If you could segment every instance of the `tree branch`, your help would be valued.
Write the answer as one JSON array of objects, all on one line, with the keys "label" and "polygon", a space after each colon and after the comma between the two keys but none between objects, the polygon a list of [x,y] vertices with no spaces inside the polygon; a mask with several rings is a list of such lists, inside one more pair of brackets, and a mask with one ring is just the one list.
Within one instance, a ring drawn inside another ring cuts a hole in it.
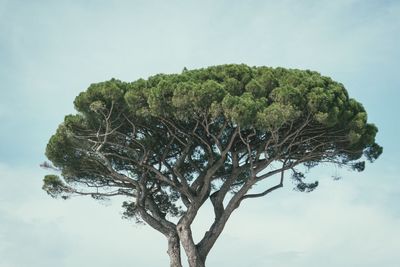
[{"label": "tree branch", "polygon": [[281,173],[280,183],[270,188],[269,188],[262,192],[261,193],[249,194],[244,195],[240,200],[241,201],[248,198],[255,198],[262,197],[282,187],[283,187],[284,171],[286,170],[282,170]]}]

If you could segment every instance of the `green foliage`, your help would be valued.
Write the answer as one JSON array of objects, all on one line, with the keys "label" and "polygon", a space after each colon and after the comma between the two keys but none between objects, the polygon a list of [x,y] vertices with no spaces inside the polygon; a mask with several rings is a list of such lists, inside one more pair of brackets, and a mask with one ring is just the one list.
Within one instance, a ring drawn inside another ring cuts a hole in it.
[{"label": "green foliage", "polygon": [[256,116],[259,111],[266,105],[266,101],[261,100],[257,100],[251,93],[246,92],[239,96],[232,96],[228,93],[223,99],[222,104],[222,108],[224,116],[231,120],[234,123],[244,128],[250,127],[255,124]]},{"label": "green foliage", "polygon": [[46,175],[43,180],[43,185],[42,189],[48,193],[51,196],[55,198],[59,196],[60,196],[66,200],[67,196],[62,194],[66,191],[67,188],[63,181],[61,180],[59,176],[55,175]]},{"label": "green foliage", "polygon": [[[114,171],[135,181],[146,179],[146,185],[161,214],[179,215],[179,193],[173,193],[168,182],[163,182],[145,170],[146,165],[158,168],[159,172],[174,181],[177,172],[189,182],[207,172],[210,164],[222,157],[218,146],[227,147],[232,140],[228,156],[214,179],[224,180],[232,169],[232,154],[237,153],[247,162],[263,148],[264,157],[283,162],[301,162],[315,167],[320,161],[329,161],[351,166],[359,171],[364,169],[363,156],[372,163],[382,152],[382,148],[374,142],[378,127],[367,122],[367,115],[362,105],[349,97],[343,85],[316,72],[281,68],[253,67],[232,64],[193,70],[186,70],[179,74],[161,74],[129,83],[114,80],[93,84],[76,98],[74,102],[78,115],[67,115],[47,145],[46,155],[61,172],[63,179],[46,175],[44,189],[53,196],[59,195],[68,190],[68,186],[100,188],[124,188],[118,193],[128,196],[136,196],[138,189],[116,180]],[[299,175],[294,175],[299,191],[308,191],[314,189],[318,183],[306,184]],[[248,169],[240,174],[236,185],[244,182],[250,173]],[[125,206],[129,215],[137,211],[128,201]],[[230,140],[237,129],[243,139]],[[185,155],[184,160],[178,164],[181,155]]]}]

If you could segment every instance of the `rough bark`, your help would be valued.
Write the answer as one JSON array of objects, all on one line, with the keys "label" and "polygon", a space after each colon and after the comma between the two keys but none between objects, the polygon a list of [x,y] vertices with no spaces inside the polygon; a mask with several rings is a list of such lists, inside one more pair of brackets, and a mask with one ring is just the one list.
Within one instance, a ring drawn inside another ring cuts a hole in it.
[{"label": "rough bark", "polygon": [[180,246],[180,242],[179,238],[177,234],[170,234],[168,237],[168,250],[167,252],[170,258],[170,267],[182,267],[181,260]]},{"label": "rough bark", "polygon": [[183,225],[179,225],[177,226],[178,234],[179,236],[183,247],[188,259],[189,266],[192,267],[205,267],[205,258],[201,257],[197,248],[193,240],[192,234],[191,231],[190,226]]}]

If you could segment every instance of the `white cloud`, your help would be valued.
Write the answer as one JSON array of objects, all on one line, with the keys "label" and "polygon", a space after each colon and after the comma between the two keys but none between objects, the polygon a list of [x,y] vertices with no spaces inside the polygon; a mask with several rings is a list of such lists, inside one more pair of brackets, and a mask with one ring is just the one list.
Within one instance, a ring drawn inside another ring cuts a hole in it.
[{"label": "white cloud", "polygon": [[332,266],[387,266],[396,267],[400,259],[397,251],[400,244],[400,217],[391,209],[387,209],[384,202],[368,203],[356,201],[357,199],[371,196],[375,199],[381,199],[385,192],[381,187],[374,184],[367,186],[359,186],[353,177],[348,177],[350,181],[332,181],[322,178],[322,185],[310,194],[303,194],[284,189],[265,198],[252,201],[241,207],[228,224],[223,235],[217,244],[209,259],[210,264],[218,266],[219,256],[225,253],[229,253],[226,264],[230,266],[244,266],[249,258],[254,261],[254,266]]},{"label": "white cloud", "polygon": [[[121,212],[120,203],[116,201],[108,206],[102,205],[89,198],[82,198],[65,201],[51,199],[41,188],[40,176],[44,173],[39,170],[21,169],[15,170],[1,163],[0,168],[0,176],[2,184],[0,188],[0,266],[13,267],[82,266],[97,266],[101,267],[118,266],[128,266],[132,264],[132,259],[139,266],[161,266],[169,260],[166,253],[166,242],[163,236],[146,226],[134,226],[132,222],[121,219]],[[153,253],[157,253],[156,257]]]}]

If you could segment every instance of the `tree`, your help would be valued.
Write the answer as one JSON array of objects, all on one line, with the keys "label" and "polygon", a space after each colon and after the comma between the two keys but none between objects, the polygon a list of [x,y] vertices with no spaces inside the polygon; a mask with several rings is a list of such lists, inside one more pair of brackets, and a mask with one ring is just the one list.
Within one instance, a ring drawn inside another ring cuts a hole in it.
[{"label": "tree", "polygon": [[[252,198],[262,197],[283,186],[285,174],[290,173],[297,190],[308,192],[317,187],[318,182],[306,182],[304,172],[300,171],[299,166],[310,168],[326,162],[350,167],[361,172],[365,166],[364,160],[375,161],[383,151],[375,141],[377,127],[367,122],[367,115],[362,105],[349,97],[343,85],[312,71],[239,65],[223,65],[195,70],[185,70],[180,74],[160,74],[130,83],[113,80],[90,85],[88,89],[77,96],[74,103],[77,114],[67,116],[49,141],[45,154],[55,167],[62,175],[45,175],[43,189],[52,196],[66,198],[76,195],[89,195],[96,199],[115,196],[125,196],[127,200],[123,204],[124,216],[140,219],[167,237],[170,266],[181,266],[181,243],[191,267],[205,266],[206,258],[232,213],[242,202]],[[208,200],[212,201],[215,217],[214,222],[197,244],[192,237],[191,226],[199,209]],[[279,176],[277,185],[254,193],[256,183],[273,176]]]}]

